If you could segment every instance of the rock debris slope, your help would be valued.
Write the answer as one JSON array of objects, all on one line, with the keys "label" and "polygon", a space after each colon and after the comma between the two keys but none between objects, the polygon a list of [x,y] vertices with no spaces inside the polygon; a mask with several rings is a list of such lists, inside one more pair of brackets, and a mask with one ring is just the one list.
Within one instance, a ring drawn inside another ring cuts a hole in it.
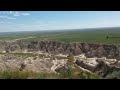
[{"label": "rock debris slope", "polygon": [[[95,73],[103,77],[107,77],[106,76],[114,71],[119,71],[120,69],[120,61],[119,63],[120,57],[120,45],[116,45],[98,44],[78,43],[67,43],[55,41],[28,41],[19,40],[12,42],[4,41],[0,41],[0,70],[17,70],[24,71],[26,70],[38,72],[53,72],[66,71],[68,70],[67,63],[68,59],[67,56],[71,54],[74,57],[73,64],[75,64],[81,68],[90,72]],[[15,55],[15,53],[24,53],[26,56],[26,53],[32,53],[33,55],[37,54],[37,56],[33,57],[31,55],[25,58],[21,57]],[[44,57],[39,57],[39,54],[44,54]],[[60,58],[55,58],[58,57]]]},{"label": "rock debris slope", "polygon": [[90,58],[95,57],[104,57],[114,59],[114,58],[119,60],[120,58],[120,45],[111,45],[99,44],[95,44],[79,43],[67,43],[55,41],[25,41],[19,40],[14,42],[0,41],[0,52],[38,52],[40,51],[49,53],[54,54],[68,54],[72,53],[74,55],[79,55],[83,53],[85,53],[85,56]]}]

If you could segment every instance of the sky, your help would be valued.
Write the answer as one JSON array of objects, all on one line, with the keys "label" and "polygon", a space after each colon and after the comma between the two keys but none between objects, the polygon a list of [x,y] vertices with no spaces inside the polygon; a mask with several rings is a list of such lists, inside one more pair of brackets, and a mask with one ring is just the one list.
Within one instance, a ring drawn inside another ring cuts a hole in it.
[{"label": "sky", "polygon": [[5,32],[22,31],[34,31],[51,30],[58,30],[71,29],[75,29],[92,28],[109,27],[120,27],[120,11],[0,11],[0,32]]}]

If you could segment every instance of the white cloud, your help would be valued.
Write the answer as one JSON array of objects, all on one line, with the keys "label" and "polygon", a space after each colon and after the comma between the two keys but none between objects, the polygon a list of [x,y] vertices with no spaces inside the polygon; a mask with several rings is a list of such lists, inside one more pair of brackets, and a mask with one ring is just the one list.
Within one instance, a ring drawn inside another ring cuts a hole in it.
[{"label": "white cloud", "polygon": [[0,16],[0,18],[5,19],[15,19],[17,18],[5,16]]},{"label": "white cloud", "polygon": [[31,14],[28,13],[20,13],[24,16],[27,16]]},{"label": "white cloud", "polygon": [[6,22],[0,21],[0,24],[8,24],[13,22]]},{"label": "white cloud", "polygon": [[17,11],[0,11],[0,14],[13,14]]},{"label": "white cloud", "polygon": [[20,16],[20,15],[16,13],[16,14],[13,15],[15,16]]},{"label": "white cloud", "polygon": [[12,11],[0,11],[0,14],[6,14],[16,16],[29,16],[31,14],[29,13],[24,12]]},{"label": "white cloud", "polygon": [[29,16],[31,14],[27,13],[24,13],[16,12],[12,15],[17,16]]}]

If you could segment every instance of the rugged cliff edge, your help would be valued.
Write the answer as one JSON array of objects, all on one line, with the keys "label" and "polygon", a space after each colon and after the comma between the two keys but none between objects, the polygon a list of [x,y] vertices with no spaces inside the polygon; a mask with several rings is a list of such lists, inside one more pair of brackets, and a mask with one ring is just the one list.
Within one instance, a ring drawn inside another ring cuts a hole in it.
[{"label": "rugged cliff edge", "polygon": [[17,41],[10,42],[12,41],[0,41],[0,71],[11,70],[27,71],[42,72],[52,72],[59,73],[68,72],[70,67],[74,69],[74,73],[76,69],[78,73],[79,70],[81,70],[96,74],[104,78],[111,74],[115,71],[119,72],[120,70],[120,60],[119,62],[120,56],[120,45],[95,44],[79,43],[67,43],[55,41],[33,41],[17,40]]},{"label": "rugged cliff edge", "polygon": [[85,53],[85,56],[90,58],[95,57],[104,57],[108,58],[115,59],[119,60],[120,58],[120,45],[114,45],[100,44],[96,44],[80,43],[67,43],[55,41],[25,41],[19,40],[14,42],[0,41],[0,52],[42,52],[40,51],[45,52],[53,54],[67,54],[67,55],[71,53],[71,54],[75,55],[79,55],[83,53]]}]

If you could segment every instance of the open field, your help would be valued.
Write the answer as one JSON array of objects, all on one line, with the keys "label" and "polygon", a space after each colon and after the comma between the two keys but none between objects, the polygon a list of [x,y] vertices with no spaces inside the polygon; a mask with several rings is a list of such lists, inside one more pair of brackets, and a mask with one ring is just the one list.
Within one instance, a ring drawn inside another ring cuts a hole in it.
[{"label": "open field", "polygon": [[[58,31],[44,32],[37,31],[35,32],[19,32],[8,34],[0,35],[0,40],[22,40],[22,38],[26,38],[23,40],[55,40],[67,42],[80,42],[95,43],[100,43],[115,44],[120,44],[120,28],[104,28],[100,29],[91,29],[81,30],[83,29],[79,30],[67,30],[69,31],[65,30]],[[29,38],[29,37],[33,37],[34,38]],[[105,37],[109,36],[108,37],[108,38]]]}]

